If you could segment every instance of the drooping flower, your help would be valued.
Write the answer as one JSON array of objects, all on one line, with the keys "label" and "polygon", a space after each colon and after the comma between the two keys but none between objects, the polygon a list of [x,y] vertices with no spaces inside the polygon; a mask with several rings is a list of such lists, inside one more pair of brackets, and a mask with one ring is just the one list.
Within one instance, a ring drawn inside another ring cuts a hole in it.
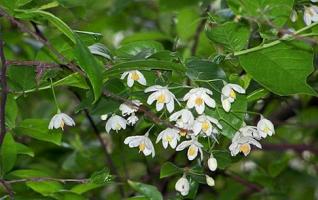
[{"label": "drooping flower", "polygon": [[296,22],[298,17],[297,11],[293,9],[290,16],[290,19],[292,22]]},{"label": "drooping flower", "polygon": [[207,135],[208,136],[209,136],[213,133],[216,134],[218,133],[218,129],[216,128],[222,129],[222,126],[217,119],[214,118],[206,115],[201,115],[195,120],[193,128],[194,134],[194,135],[198,135],[201,131]]},{"label": "drooping flower", "polygon": [[134,114],[136,113],[132,113],[131,116],[130,115],[127,119],[127,123],[132,126],[135,124],[137,123],[135,122],[137,122],[139,118]]},{"label": "drooping flower", "polygon": [[217,168],[217,160],[211,155],[209,159],[208,160],[208,167],[211,171],[215,171]]},{"label": "drooping flower", "polygon": [[48,128],[51,129],[56,129],[61,128],[63,131],[65,125],[70,126],[75,126],[75,122],[74,121],[71,117],[64,113],[58,113],[54,115],[50,121]]},{"label": "drooping flower", "polygon": [[138,100],[133,100],[131,101],[133,105],[125,103],[123,103],[119,106],[119,110],[121,111],[123,116],[132,115],[130,114],[134,113],[138,111],[139,107],[142,103]]},{"label": "drooping flower", "polygon": [[190,140],[184,141],[177,146],[176,151],[181,151],[188,147],[189,147],[187,152],[187,156],[189,160],[192,160],[196,158],[198,154],[199,151],[201,159],[202,161],[203,157],[203,153],[202,151],[203,145],[200,143],[199,143],[196,137],[192,137],[192,139]]},{"label": "drooping flower", "polygon": [[183,121],[181,122],[188,123],[192,123],[194,122],[194,118],[192,112],[187,109],[183,109],[181,110],[176,112],[172,114],[169,118],[170,121],[176,121],[180,119],[181,120]]},{"label": "drooping flower", "polygon": [[116,131],[117,132],[122,129],[126,129],[127,121],[127,120],[122,117],[118,115],[114,115],[110,117],[106,123],[106,124],[105,128],[107,133],[109,133],[111,129]]},{"label": "drooping flower", "polygon": [[124,79],[127,75],[127,83],[128,87],[132,87],[135,81],[136,81],[142,85],[146,85],[146,80],[142,73],[140,71],[136,70],[132,70],[130,71],[124,72],[121,77],[121,79]]},{"label": "drooping flower", "polygon": [[149,132],[148,131],[145,135],[137,136],[133,136],[127,137],[124,141],[124,143],[129,145],[130,148],[137,147],[139,147],[139,152],[143,152],[144,155],[147,156],[151,154],[153,158],[155,155],[155,150],[153,145],[151,141],[148,136],[149,134]]},{"label": "drooping flower", "polygon": [[156,102],[156,109],[157,111],[161,111],[163,108],[165,104],[167,108],[167,110],[171,113],[174,109],[174,102],[175,100],[178,102],[175,96],[172,92],[169,91],[167,87],[163,87],[158,85],[154,85],[145,89],[145,93],[152,92],[153,92],[148,98],[147,102],[150,106],[155,100]]},{"label": "drooping flower", "polygon": [[192,89],[184,96],[183,100],[186,101],[187,101],[187,107],[190,109],[194,107],[195,107],[196,110],[198,114],[202,114],[204,112],[205,108],[205,104],[210,107],[213,108],[215,108],[215,100],[208,96],[213,94],[211,90],[205,88],[199,87],[201,88],[196,88]]},{"label": "drooping flower", "polygon": [[260,143],[255,139],[251,136],[245,136],[250,134],[251,133],[247,133],[243,134],[242,130],[240,129],[234,136],[232,139],[232,143],[229,147],[230,152],[231,150],[231,155],[234,156],[241,152],[246,156],[250,153],[251,147],[251,145],[253,145],[259,148],[262,148]]},{"label": "drooping flower", "polygon": [[240,86],[236,84],[227,84],[222,88],[221,95],[221,100],[223,108],[226,112],[229,112],[231,108],[231,104],[235,101],[236,97],[236,92],[243,94],[245,93],[245,89],[244,89]]},{"label": "drooping flower", "polygon": [[318,22],[318,7],[314,5],[313,5],[309,7],[305,7],[304,12],[304,18],[303,16],[304,21],[307,26],[309,25],[313,22]]},{"label": "drooping flower", "polygon": [[168,128],[160,132],[157,138],[156,143],[157,143],[161,140],[162,140],[162,144],[165,149],[170,145],[171,148],[175,149],[177,145],[177,143],[180,139],[179,131],[175,129],[171,128]]},{"label": "drooping flower", "polygon": [[206,177],[207,186],[208,185],[211,187],[215,186],[215,182],[213,178],[207,175],[205,175]]},{"label": "drooping flower", "polygon": [[101,120],[104,120],[102,121],[107,120],[108,116],[108,114],[104,114],[100,116]]},{"label": "drooping flower", "polygon": [[180,178],[176,183],[175,187],[176,191],[180,192],[182,196],[184,196],[188,195],[190,188],[190,184],[185,175],[182,175],[184,176]]},{"label": "drooping flower", "polygon": [[176,122],[175,126],[183,130],[179,130],[179,135],[182,136],[188,136],[194,134],[192,133],[193,131],[193,123],[194,123],[193,121],[185,122],[181,119],[178,119]]},{"label": "drooping flower", "polygon": [[269,120],[265,118],[261,115],[261,118],[257,125],[257,129],[259,133],[260,136],[264,138],[268,137],[267,136],[267,135],[271,136],[276,133],[275,132],[273,123]]}]

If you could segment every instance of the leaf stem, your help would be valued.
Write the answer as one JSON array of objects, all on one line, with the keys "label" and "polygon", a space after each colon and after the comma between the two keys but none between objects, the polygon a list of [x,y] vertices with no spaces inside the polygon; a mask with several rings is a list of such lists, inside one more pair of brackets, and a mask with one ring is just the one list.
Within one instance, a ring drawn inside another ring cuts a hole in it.
[{"label": "leaf stem", "polygon": [[57,109],[57,113],[60,113],[61,112],[57,102],[56,95],[54,89],[53,82],[51,78],[50,79],[52,92],[55,104]]}]

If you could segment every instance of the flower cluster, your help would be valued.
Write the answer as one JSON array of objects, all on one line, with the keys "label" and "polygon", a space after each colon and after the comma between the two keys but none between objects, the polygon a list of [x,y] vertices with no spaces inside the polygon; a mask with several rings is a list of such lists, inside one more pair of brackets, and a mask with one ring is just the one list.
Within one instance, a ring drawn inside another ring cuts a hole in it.
[{"label": "flower cluster", "polygon": [[[318,22],[318,7],[315,5],[312,5],[308,6],[304,6],[303,13],[304,13],[303,16],[304,23],[308,26],[312,24],[313,23]],[[296,22],[298,17],[297,11],[296,10],[292,10],[292,12],[290,16],[290,18],[292,22]],[[318,2],[318,0],[311,0],[312,3],[314,3]]]},{"label": "flower cluster", "polygon": [[[223,127],[219,120],[206,113],[208,107],[212,109],[216,108],[216,102],[213,98],[213,92],[207,88],[199,87],[190,89],[180,100],[171,92],[167,86],[154,85],[146,88],[144,92],[149,95],[146,102],[149,105],[155,104],[156,111],[162,111],[165,109],[171,114],[169,118],[171,125],[159,133],[156,139],[156,144],[161,142],[164,149],[171,148],[177,151],[187,150],[187,158],[191,161],[197,158],[203,162],[204,145],[200,143],[200,138],[209,138],[217,141],[217,137],[220,131],[222,131]],[[246,156],[251,152],[251,145],[261,148],[259,140],[275,133],[273,124],[262,116],[257,126],[245,126],[239,129],[234,136],[229,147],[232,157],[241,152]],[[120,115],[114,113],[108,118],[107,114],[101,116],[101,120],[107,120],[105,127],[107,133],[113,131],[117,132],[125,129],[129,126],[134,126],[139,119],[137,114],[142,104],[138,99],[123,102],[119,107]],[[137,148],[146,156],[155,156],[155,148],[149,136],[152,127],[143,135],[129,136],[123,142],[132,148]],[[230,112],[231,106],[235,101],[237,97],[237,93],[241,94],[245,94],[245,89],[236,84],[225,83],[221,91],[221,97],[220,101],[225,112]],[[75,123],[68,115],[62,113],[58,113],[52,119],[49,125],[49,129],[58,128],[64,128],[64,124],[74,127]],[[145,78],[141,72],[137,70],[122,73],[121,79],[127,78],[127,83],[128,87],[133,87],[135,80],[142,85],[146,85],[147,83]],[[186,172],[176,183],[175,189],[185,196],[189,193],[189,183]],[[207,160],[207,165],[210,171],[215,171],[217,168],[217,162],[212,153],[208,152],[210,156]],[[215,185],[214,179],[206,174],[206,182],[210,187]],[[181,109],[175,112],[175,103],[177,103]],[[183,107],[180,102],[185,102]]]}]

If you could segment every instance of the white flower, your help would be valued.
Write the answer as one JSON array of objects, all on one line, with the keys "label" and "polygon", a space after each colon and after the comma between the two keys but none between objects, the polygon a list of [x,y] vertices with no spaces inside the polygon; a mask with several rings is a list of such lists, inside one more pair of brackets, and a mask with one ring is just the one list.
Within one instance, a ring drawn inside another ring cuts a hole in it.
[{"label": "white flower", "polygon": [[167,110],[171,113],[174,109],[174,100],[176,100],[178,102],[174,94],[170,92],[167,88],[168,87],[163,87],[158,85],[154,85],[145,89],[145,93],[152,92],[153,92],[148,98],[147,102],[150,106],[155,100],[156,102],[156,109],[157,111],[161,111],[163,108],[166,103]]},{"label": "white flower", "polygon": [[318,20],[318,7],[313,5],[314,6],[306,7],[305,6],[304,14],[304,18],[303,16],[304,21],[307,26],[311,24],[313,22],[317,22]]},{"label": "white flower", "polygon": [[211,171],[215,171],[217,168],[217,160],[211,155],[209,159],[208,160],[208,167]]},{"label": "white flower", "polygon": [[181,110],[176,112],[171,115],[169,119],[171,120],[169,121],[176,121],[181,118],[182,122],[187,123],[192,123],[194,122],[194,118],[191,112],[187,109],[183,109]]},{"label": "white flower", "polygon": [[114,115],[110,117],[106,123],[106,124],[105,128],[107,133],[109,133],[111,129],[115,130],[117,132],[122,129],[126,129],[126,125],[127,123],[126,119],[123,118],[123,117],[116,115]]},{"label": "white flower", "polygon": [[198,154],[198,152],[200,152],[201,160],[203,159],[203,153],[202,151],[203,145],[198,142],[197,140],[198,139],[194,137],[190,140],[184,141],[177,146],[176,151],[180,151],[185,149],[185,148],[189,147],[187,152],[187,156],[189,160],[192,160],[196,158]]},{"label": "white flower", "polygon": [[138,117],[133,113],[132,112],[131,117],[130,115],[127,119],[127,123],[132,126],[135,124],[136,124],[137,120],[138,122]]},{"label": "white flower", "polygon": [[105,114],[100,116],[101,120],[106,120],[108,118],[108,114]]},{"label": "white flower", "polygon": [[148,136],[149,133],[148,132],[144,135],[140,136],[133,136],[127,137],[124,141],[124,143],[129,145],[129,147],[133,148],[138,146],[139,148],[139,152],[143,152],[144,155],[147,156],[151,154],[153,158],[155,155],[155,150],[153,145],[151,141]]},{"label": "white flower", "polygon": [[261,118],[257,125],[257,129],[259,133],[260,136],[264,138],[268,137],[267,136],[267,135],[272,136],[274,133],[275,135],[274,124],[273,126],[272,122],[265,118],[261,115]]},{"label": "white flower", "polygon": [[193,128],[194,134],[195,135],[199,134],[201,131],[207,135],[208,136],[209,136],[213,133],[216,134],[218,133],[218,129],[213,125],[215,125],[220,129],[222,129],[222,126],[217,119],[214,118],[206,115],[201,115],[195,120]]},{"label": "white flower", "polygon": [[215,182],[213,178],[207,175],[204,176],[206,176],[206,180],[207,184],[208,185],[212,187],[215,186]]},{"label": "white flower", "polygon": [[261,138],[259,131],[258,132],[257,127],[253,126],[244,126],[242,127],[241,127],[239,131],[241,135],[242,136],[251,137],[255,139],[260,140]]},{"label": "white flower", "polygon": [[64,125],[73,126],[75,126],[75,122],[74,121],[71,117],[64,113],[58,113],[54,115],[50,121],[48,128],[50,129],[54,129],[55,127],[55,129],[62,128],[60,129],[64,130]]},{"label": "white flower", "polygon": [[243,94],[245,93],[245,90],[240,86],[236,84],[226,84],[222,89],[221,100],[223,108],[228,113],[231,108],[231,103],[233,103],[236,98],[236,92]]},{"label": "white flower", "polygon": [[318,0],[312,0],[310,1],[314,3],[318,2]]},{"label": "white flower", "polygon": [[119,106],[119,110],[121,111],[123,116],[129,115],[138,111],[139,108],[138,108],[141,104],[142,103],[138,100],[133,100],[131,101],[133,105],[129,105],[131,104],[124,103]]},{"label": "white flower", "polygon": [[183,177],[180,178],[176,183],[175,187],[176,191],[180,192],[182,196],[184,196],[188,195],[190,188],[190,184],[186,177],[185,176],[184,174]]},{"label": "white flower", "polygon": [[179,131],[175,129],[171,128],[168,128],[162,131],[161,131],[157,138],[156,143],[157,143],[161,140],[162,140],[162,144],[165,149],[168,147],[168,143],[171,147],[171,148],[175,149],[177,145],[177,142],[180,140]]},{"label": "white flower", "polygon": [[199,87],[201,88],[196,88],[192,89],[184,96],[183,101],[187,101],[187,107],[190,109],[194,107],[195,107],[196,110],[198,114],[202,114],[204,112],[205,108],[205,104],[210,107],[214,109],[216,104],[215,101],[208,95],[212,95],[213,94],[211,90],[204,88]]},{"label": "white flower", "polygon": [[292,22],[296,22],[298,17],[297,12],[296,10],[292,10],[290,17],[290,19]]},{"label": "white flower", "polygon": [[177,127],[181,129],[182,129],[184,130],[179,130],[180,137],[181,136],[185,136],[189,135],[189,132],[187,131],[193,131],[193,121],[191,122],[192,121],[187,122],[183,122],[183,120],[182,119],[178,119],[176,122],[175,126],[176,124],[176,128]]},{"label": "white flower", "polygon": [[250,153],[251,148],[250,144],[254,145],[259,148],[262,148],[260,143],[251,136],[244,136],[239,130],[234,136],[232,140],[232,144],[229,147],[230,152],[231,150],[231,155],[234,156],[241,152],[246,156]]},{"label": "white flower", "polygon": [[136,81],[142,85],[146,85],[146,80],[142,73],[140,71],[136,70],[132,70],[130,71],[124,72],[121,77],[121,79],[123,79],[128,75],[127,79],[127,83],[128,87],[132,87],[134,83],[134,81]]}]

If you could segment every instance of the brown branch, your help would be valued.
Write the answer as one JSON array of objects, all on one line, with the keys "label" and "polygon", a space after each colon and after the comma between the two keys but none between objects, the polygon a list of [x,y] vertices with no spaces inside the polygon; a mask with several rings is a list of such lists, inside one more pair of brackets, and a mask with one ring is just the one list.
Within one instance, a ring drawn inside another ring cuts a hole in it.
[{"label": "brown branch", "polygon": [[193,131],[181,128],[180,128],[174,125],[168,121],[160,118],[148,108],[147,107],[142,105],[140,106],[137,105],[133,102],[132,101],[115,94],[112,93],[106,90],[104,90],[103,95],[107,97],[111,98],[117,101],[122,102],[130,106],[132,106],[138,108],[138,112],[140,112],[144,114],[144,116],[145,116],[155,123],[159,125],[163,125],[167,127],[177,129],[183,132],[191,133]]},{"label": "brown branch", "polygon": [[65,57],[48,41],[42,38],[43,37],[31,30],[25,25],[7,13],[4,9],[0,7],[0,15],[1,15],[10,21],[11,23],[16,25],[21,31],[29,34],[37,40],[44,44],[58,59],[60,61],[67,66],[73,71],[76,72],[80,72],[82,75],[82,71],[78,69],[76,65],[71,62]]},{"label": "brown branch", "polygon": [[207,15],[211,8],[211,5],[209,5],[204,12],[201,17],[202,17],[202,19],[197,27],[194,37],[194,41],[191,49],[191,55],[194,56],[195,56],[198,45],[200,39],[200,35],[203,30],[207,20]]},{"label": "brown branch", "polygon": [[9,183],[6,181],[2,179],[0,179],[0,182],[1,184],[4,188],[8,194],[10,199],[10,200],[14,200],[14,193],[12,189],[11,188],[10,183]]},{"label": "brown branch", "polygon": [[6,133],[5,116],[5,109],[7,97],[8,90],[7,83],[7,75],[6,77],[7,70],[7,66],[5,57],[4,52],[4,43],[1,37],[0,40],[0,50],[1,68],[1,94],[0,113],[0,146],[2,143]]},{"label": "brown branch", "polygon": [[44,68],[51,68],[60,67],[60,65],[56,63],[40,61],[23,61],[11,60],[7,60],[6,63],[7,65],[22,66],[38,66]]}]

